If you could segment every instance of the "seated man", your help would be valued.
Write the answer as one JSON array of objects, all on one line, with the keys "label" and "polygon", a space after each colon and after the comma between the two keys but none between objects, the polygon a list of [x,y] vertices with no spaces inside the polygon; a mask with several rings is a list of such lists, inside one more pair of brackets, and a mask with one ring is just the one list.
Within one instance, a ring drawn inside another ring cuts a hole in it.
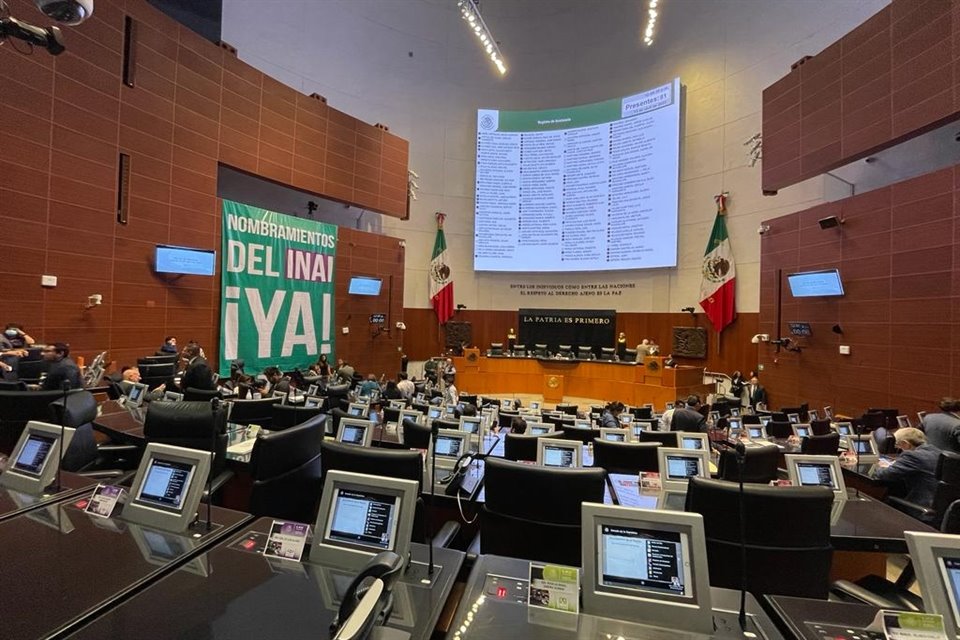
[{"label": "seated man", "polygon": [[927,439],[928,443],[942,450],[960,452],[960,401],[954,398],[946,397],[941,399],[939,406],[942,412],[936,413],[930,413],[924,416],[922,423],[922,428]]},{"label": "seated man", "polygon": [[[138,367],[124,366],[121,370],[121,381],[120,385],[123,391],[127,393],[129,384],[141,382],[141,374]],[[144,395],[144,402],[148,402],[154,400],[163,398],[167,383],[163,383]]]},{"label": "seated man", "polygon": [[904,498],[908,501],[927,508],[932,505],[937,485],[936,468],[941,451],[927,442],[923,432],[915,428],[901,428],[895,432],[896,446],[903,452],[891,463],[881,460],[874,475],[875,479],[887,485],[897,485],[905,490]]},{"label": "seated man", "polygon": [[695,395],[689,395],[686,400],[683,407],[677,407],[674,412],[670,421],[670,430],[674,431],[697,432],[708,432],[706,417],[700,411],[702,405],[699,396]]},{"label": "seated man", "polygon": [[51,345],[46,345],[42,351],[42,357],[51,364],[46,376],[40,384],[40,390],[61,390],[64,382],[68,383],[70,389],[82,389],[83,385],[79,368],[75,361],[69,357],[69,346],[64,343],[58,342]]},{"label": "seated man", "polygon": [[289,393],[291,385],[288,377],[284,376],[280,369],[275,366],[270,366],[263,371],[269,385],[267,393],[273,394],[274,392]]},{"label": "seated man", "polygon": [[162,345],[159,350],[161,352],[165,354],[174,354],[178,353],[177,342],[176,336],[166,336]]},{"label": "seated man", "polygon": [[359,395],[366,397],[367,396],[371,396],[375,391],[379,392],[380,387],[375,374],[370,373],[367,377],[359,386]]}]

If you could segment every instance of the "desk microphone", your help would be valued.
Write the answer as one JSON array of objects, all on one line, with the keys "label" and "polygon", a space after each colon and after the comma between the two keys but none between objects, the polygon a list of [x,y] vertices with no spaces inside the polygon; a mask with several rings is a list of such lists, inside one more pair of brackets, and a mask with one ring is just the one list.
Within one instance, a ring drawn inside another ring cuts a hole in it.
[{"label": "desk microphone", "polygon": [[[856,457],[856,473],[861,473],[860,464],[860,438],[862,435],[863,426],[862,421],[856,424],[855,429],[856,439],[853,443]],[[859,488],[859,481],[856,488],[856,497],[860,499]]]},{"label": "desk microphone", "polygon": [[445,492],[446,496],[456,496],[462,484],[463,479],[474,461],[481,461],[487,458],[500,441],[500,437],[496,436],[494,442],[489,448],[486,453],[468,453],[460,456],[455,464],[453,472],[443,479],[441,483],[446,485]]},{"label": "desk microphone", "polygon": [[[435,505],[436,465],[436,444],[440,425],[438,419],[434,419],[431,423],[431,445],[430,449],[431,453],[430,492],[431,503],[430,508],[431,512]],[[434,538],[434,532],[429,513],[424,513],[429,533],[429,545],[428,550],[429,558],[428,575],[432,576],[434,572],[434,552],[433,548]]]},{"label": "desk microphone", "polygon": [[747,559],[746,536],[746,513],[743,478],[746,454],[746,447],[742,441],[738,441],[735,447],[738,470],[739,486],[738,500],[739,505],[741,561],[741,583],[740,606],[738,619],[741,629],[745,632],[747,628],[745,597],[747,589]]},{"label": "desk microphone", "polygon": [[[211,432],[211,453],[212,457],[216,457],[216,444],[218,433],[218,417],[221,406],[221,397],[213,397],[210,401],[212,411],[213,421]],[[211,465],[207,480],[207,515],[206,530],[210,532],[212,525],[212,495],[213,465]]]},{"label": "desk microphone", "polygon": [[56,488],[58,492],[62,489],[61,478],[62,467],[65,451],[65,432],[67,416],[67,398],[71,385],[69,381],[65,380],[61,383],[61,388],[63,393],[62,398],[63,405],[61,415],[60,426],[59,459],[56,476]]}]

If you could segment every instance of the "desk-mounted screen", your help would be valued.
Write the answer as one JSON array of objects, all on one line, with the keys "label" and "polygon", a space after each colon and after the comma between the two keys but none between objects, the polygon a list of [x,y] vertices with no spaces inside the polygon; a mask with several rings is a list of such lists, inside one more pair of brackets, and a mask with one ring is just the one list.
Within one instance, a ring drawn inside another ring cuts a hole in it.
[{"label": "desk-mounted screen", "polygon": [[216,251],[164,245],[157,245],[155,255],[155,271],[159,273],[190,275],[211,276],[215,275],[216,269]]}]

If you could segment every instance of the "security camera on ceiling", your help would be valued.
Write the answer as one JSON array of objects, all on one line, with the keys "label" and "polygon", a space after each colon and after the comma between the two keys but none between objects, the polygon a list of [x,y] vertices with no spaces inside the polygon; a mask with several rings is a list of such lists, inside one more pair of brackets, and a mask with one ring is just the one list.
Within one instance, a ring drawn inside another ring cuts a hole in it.
[{"label": "security camera on ceiling", "polygon": [[[52,55],[58,55],[65,51],[61,31],[58,26],[38,27],[9,16],[0,19],[0,45],[9,37],[21,39],[35,46],[45,48]],[[93,14],[93,0],[36,0],[36,5],[44,14],[60,23],[72,26],[80,24]]]}]

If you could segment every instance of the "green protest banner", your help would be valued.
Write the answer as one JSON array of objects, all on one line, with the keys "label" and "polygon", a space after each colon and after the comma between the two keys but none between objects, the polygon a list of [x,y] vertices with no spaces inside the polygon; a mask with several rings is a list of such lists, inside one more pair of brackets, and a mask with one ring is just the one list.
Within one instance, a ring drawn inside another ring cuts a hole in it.
[{"label": "green protest banner", "polygon": [[230,201],[224,201],[222,227],[222,298],[220,360],[220,375],[228,375],[230,362],[237,359],[244,360],[246,371],[254,373],[272,364],[286,370],[306,367],[317,360],[320,354],[332,354],[334,347],[334,267],[337,242],[337,226],[298,218]]}]

